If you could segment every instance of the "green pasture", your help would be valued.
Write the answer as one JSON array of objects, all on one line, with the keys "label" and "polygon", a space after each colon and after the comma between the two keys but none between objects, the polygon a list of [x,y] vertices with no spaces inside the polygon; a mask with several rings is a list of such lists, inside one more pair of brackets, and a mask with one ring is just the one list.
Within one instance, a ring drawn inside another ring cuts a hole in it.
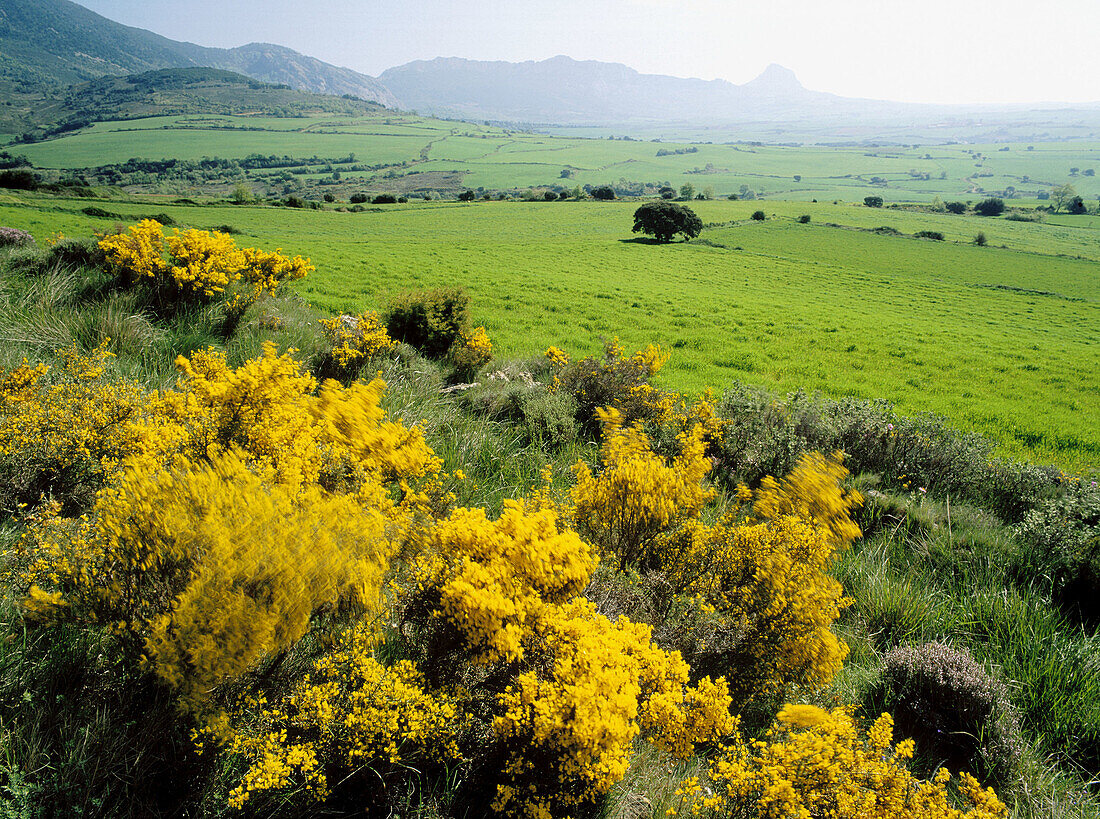
[{"label": "green pasture", "polygon": [[[769,199],[862,201],[865,195],[881,195],[886,202],[970,199],[1013,192],[1027,198],[1069,181],[1090,204],[1100,195],[1100,177],[1085,172],[1100,170],[1100,142],[1080,140],[1071,142],[875,147],[836,147],[698,143],[693,153],[657,155],[689,146],[680,143],[551,136],[381,111],[369,116],[320,115],[311,117],[177,116],[99,123],[81,132],[15,148],[39,167],[55,169],[90,167],[123,162],[132,158],[242,158],[252,153],[333,158],[354,154],[358,164],[391,166],[401,171],[460,173],[468,187],[492,189],[632,183],[692,184],[699,193],[709,187],[719,196],[741,192],[742,185]],[[364,181],[384,188],[384,179],[367,176]]]},{"label": "green pasture", "polygon": [[[310,301],[333,311],[377,309],[403,289],[458,284],[471,290],[473,319],[486,325],[501,358],[538,354],[552,343],[578,355],[597,352],[604,338],[618,337],[630,349],[656,341],[673,354],[664,376],[666,386],[689,391],[722,390],[735,379],[782,391],[805,390],[890,400],[905,414],[933,411],[997,441],[1006,454],[1082,470],[1100,465],[1100,249],[1091,217],[1063,217],[1055,224],[804,202],[696,202],[696,210],[708,227],[697,241],[659,246],[637,241],[630,230],[635,203],[563,202],[437,203],[369,209],[361,213],[222,206],[181,206],[150,200],[96,203],[127,218],[165,211],[182,224],[205,228],[229,224],[241,232],[238,242],[310,256],[319,269],[298,288]],[[88,201],[0,195],[0,224],[25,228],[42,240],[57,231],[73,236],[110,228],[117,219],[91,219],[79,211]],[[912,238],[918,229],[943,232],[945,242]],[[978,230],[987,234],[988,247],[972,244]],[[762,222],[748,218],[761,206],[769,217]],[[891,226],[903,235],[875,233],[879,226]]]}]

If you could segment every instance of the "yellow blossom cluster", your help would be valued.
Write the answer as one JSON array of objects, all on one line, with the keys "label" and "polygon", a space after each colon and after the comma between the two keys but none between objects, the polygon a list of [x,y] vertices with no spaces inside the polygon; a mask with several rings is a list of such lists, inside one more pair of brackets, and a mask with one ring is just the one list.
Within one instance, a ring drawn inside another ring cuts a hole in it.
[{"label": "yellow blossom cluster", "polygon": [[240,808],[254,793],[277,790],[301,783],[319,800],[328,793],[328,782],[319,760],[335,763],[352,772],[368,767],[379,777],[388,767],[429,761],[443,763],[461,758],[456,739],[461,723],[453,696],[440,692],[427,693],[422,676],[412,662],[403,659],[387,667],[377,661],[373,653],[374,635],[363,626],[346,631],[335,651],[317,660],[312,671],[280,706],[259,708],[257,713],[244,716],[248,723],[233,739],[230,750],[247,758],[249,767],[228,800],[231,807]]},{"label": "yellow blossom cluster", "polygon": [[319,319],[323,333],[331,345],[331,354],[334,361],[340,369],[346,371],[352,366],[381,354],[389,352],[396,346],[376,313],[370,312],[357,315],[343,315],[327,319]]},{"label": "yellow blossom cluster", "polygon": [[105,344],[88,354],[80,352],[74,345],[58,353],[59,365],[52,374],[46,365],[23,363],[9,371],[0,371],[0,474],[6,488],[0,492],[1,502],[12,507],[18,503],[35,504],[42,495],[54,497],[72,512],[89,503],[106,476],[138,443],[130,423],[144,412],[147,394],[134,383],[105,377],[105,366],[110,355]]},{"label": "yellow blossom cluster", "polygon": [[267,653],[288,648],[304,634],[316,609],[343,601],[353,602],[368,610],[378,604],[380,582],[392,548],[387,538],[387,514],[378,508],[363,508],[355,497],[325,492],[315,484],[299,492],[263,479],[233,450],[202,464],[177,457],[175,467],[164,471],[129,470],[100,495],[94,511],[74,533],[56,526],[40,528],[33,548],[36,559],[30,572],[55,591],[49,600],[40,586],[32,586],[26,607],[33,616],[48,617],[61,605],[80,617],[117,628],[142,640],[145,657],[158,675],[177,690],[185,707],[202,713],[214,687],[245,672]]},{"label": "yellow blossom cluster", "polygon": [[514,661],[523,658],[523,643],[543,615],[547,605],[568,600],[582,591],[595,564],[588,545],[571,530],[559,530],[553,508],[529,509],[520,501],[506,501],[504,510],[496,522],[488,519],[483,509],[457,509],[430,532],[426,554],[431,557],[421,567],[421,586],[438,590],[438,613],[450,621],[462,634],[471,655],[481,661]]},{"label": "yellow blossom cluster", "polygon": [[559,367],[568,364],[570,360],[568,353],[555,346],[551,346],[545,351],[545,356],[551,365]]},{"label": "yellow blossom cluster", "polygon": [[492,344],[485,327],[479,326],[470,331],[463,330],[451,350],[451,359],[457,369],[465,374],[473,374],[477,369],[490,361],[492,357]]},{"label": "yellow blossom cluster", "polygon": [[267,342],[261,355],[233,369],[220,351],[206,350],[176,361],[182,374],[178,388],[154,394],[150,399],[151,411],[139,426],[146,446],[141,454],[149,463],[160,463],[178,453],[196,461],[237,446],[256,464],[273,470],[276,481],[296,488],[319,481],[331,487],[338,481],[360,486],[369,474],[386,481],[415,477],[438,470],[439,462],[424,441],[422,431],[388,419],[380,403],[385,384],[379,379],[345,388],[331,380],[318,385],[290,352],[278,356],[274,344]]},{"label": "yellow blossom cluster", "polygon": [[112,269],[130,279],[150,279],[158,286],[168,286],[187,297],[208,298],[224,292],[231,282],[243,280],[251,286],[252,294],[244,301],[249,302],[263,292],[273,293],[282,282],[304,277],[314,269],[308,259],[284,257],[280,251],[268,252],[252,248],[239,249],[230,235],[217,231],[177,230],[166,237],[159,222],[146,218],[123,233],[106,237],[99,242]]},{"label": "yellow blossom cluster", "polygon": [[683,782],[677,793],[686,798],[690,815],[710,815],[715,812],[758,819],[812,819],[816,817],[844,817],[848,819],[895,819],[902,816],[914,819],[1006,819],[1007,810],[991,789],[983,789],[973,777],[963,772],[958,787],[967,804],[963,808],[955,807],[947,787],[952,775],[943,768],[930,780],[919,780],[905,767],[914,750],[911,739],[892,745],[893,721],[885,713],[863,734],[848,710],[839,709],[828,712],[810,705],[787,705],[779,712],[777,724],[764,739],[749,743],[736,740],[728,752],[711,762],[708,785],[693,779]]},{"label": "yellow blossom cluster", "polygon": [[581,461],[572,468],[577,481],[572,491],[573,516],[577,529],[618,561],[620,568],[637,567],[644,562],[658,536],[681,521],[695,517],[714,493],[702,483],[711,465],[704,452],[701,426],[680,436],[681,452],[669,464],[651,450],[648,438],[639,426],[623,427],[621,414],[613,408],[598,411],[604,430],[604,440],[601,450],[601,470],[596,475]]},{"label": "yellow blossom cluster", "polygon": [[504,711],[493,723],[494,733],[509,751],[492,808],[502,815],[546,819],[592,804],[622,778],[628,768],[632,741],[644,730],[655,743],[686,758],[698,743],[712,741],[734,729],[724,682],[706,679],[695,689],[687,684],[688,669],[679,655],[666,653],[652,644],[650,627],[621,618],[614,623],[596,612],[594,605],[581,598],[558,607],[542,621],[539,638],[549,660],[519,677],[500,698]]}]

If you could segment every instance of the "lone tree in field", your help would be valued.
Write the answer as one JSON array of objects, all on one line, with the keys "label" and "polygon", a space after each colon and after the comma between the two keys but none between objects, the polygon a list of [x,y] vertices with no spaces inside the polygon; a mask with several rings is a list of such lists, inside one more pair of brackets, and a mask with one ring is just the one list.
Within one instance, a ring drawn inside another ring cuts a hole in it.
[{"label": "lone tree in field", "polygon": [[635,210],[633,232],[641,232],[655,237],[658,242],[667,243],[678,233],[683,234],[686,240],[699,236],[703,226],[698,216],[691,209],[675,203],[663,200],[645,204]]}]

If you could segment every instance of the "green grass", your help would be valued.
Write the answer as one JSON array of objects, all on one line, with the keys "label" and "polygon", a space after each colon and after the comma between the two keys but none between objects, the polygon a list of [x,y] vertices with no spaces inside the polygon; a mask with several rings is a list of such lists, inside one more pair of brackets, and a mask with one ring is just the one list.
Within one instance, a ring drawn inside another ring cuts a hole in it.
[{"label": "green grass", "polygon": [[442,121],[382,110],[367,116],[322,115],[285,118],[266,116],[165,116],[97,124],[81,132],[35,144],[15,146],[39,167],[60,169],[120,163],[135,157],[197,160],[203,157],[242,158],[253,153],[337,158],[354,152],[359,163],[400,167],[402,171],[458,173],[466,186],[494,189],[641,182],[693,185],[699,192],[710,185],[720,195],[739,192],[743,185],[770,198],[805,200],[837,198],[856,202],[873,193],[888,201],[930,201],[934,198],[974,200],[1014,187],[1025,198],[1069,181],[1091,203],[1100,193],[1100,176],[1084,176],[1083,170],[1100,168],[1100,142],[1082,140],[1033,144],[983,145],[967,144],[881,148],[698,143],[694,153],[657,157],[658,151],[678,147],[671,144],[524,133],[475,124]]},{"label": "green grass", "polygon": [[[244,207],[201,208],[112,201],[109,209],[129,217],[164,210],[183,224],[207,228],[229,223],[239,230],[238,243],[310,255],[319,269],[298,288],[307,299],[331,311],[378,309],[403,289],[456,284],[470,289],[473,313],[505,357],[537,353],[553,343],[581,355],[601,349],[601,339],[616,336],[633,349],[655,341],[673,353],[664,377],[669,387],[690,391],[723,389],[736,379],[782,392],[799,389],[893,401],[901,413],[940,412],[961,428],[988,435],[1008,454],[1079,470],[1100,464],[1100,373],[1093,363],[1100,338],[1100,281],[1089,231],[1066,226],[847,206],[767,203],[764,223],[747,219],[758,202],[696,202],[702,220],[719,226],[704,230],[700,242],[653,245],[630,241],[632,203],[477,203],[388,207],[359,214]],[[79,212],[85,201],[5,197],[0,198],[0,222],[29,230],[41,239],[58,230],[77,236],[110,227],[114,220],[93,220]],[[954,241],[936,242],[853,229],[886,224],[906,233],[935,228]],[[995,247],[976,248],[969,239],[980,229],[986,232]],[[810,225],[793,221],[800,212],[812,214]]]}]

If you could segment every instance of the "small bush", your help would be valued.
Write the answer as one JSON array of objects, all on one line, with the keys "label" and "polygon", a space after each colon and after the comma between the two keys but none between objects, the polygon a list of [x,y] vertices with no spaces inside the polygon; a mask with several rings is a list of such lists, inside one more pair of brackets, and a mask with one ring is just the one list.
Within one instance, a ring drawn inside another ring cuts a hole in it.
[{"label": "small bush", "polygon": [[378,194],[371,200],[371,204],[393,204],[397,203],[397,197],[391,194]]},{"label": "small bush", "polygon": [[368,202],[369,198],[366,194],[360,193],[350,195],[349,202],[354,205],[357,204],[363,204]]},{"label": "small bush", "polygon": [[1047,501],[1027,515],[1018,528],[1023,547],[1013,572],[1020,578],[1043,578],[1054,601],[1090,621],[1100,620],[1100,489],[1092,482],[1081,482],[1070,487],[1059,497]]},{"label": "small bush", "polygon": [[468,327],[469,296],[464,290],[456,288],[438,288],[431,290],[412,291],[398,296],[388,307],[385,316],[386,329],[393,339],[412,345],[429,357],[440,358],[444,357]]},{"label": "small bush", "polygon": [[808,214],[804,214],[798,217],[798,222],[801,224],[808,224],[811,220],[811,216]]},{"label": "small bush", "polygon": [[609,186],[599,186],[592,189],[591,194],[593,199],[604,201],[609,201],[617,198],[614,189]]},{"label": "small bush", "polygon": [[883,198],[880,196],[868,196],[864,198],[864,203],[866,207],[881,208],[883,205]]},{"label": "small bush", "polygon": [[0,172],[0,188],[20,190],[37,190],[40,181],[37,174],[30,170],[24,169],[16,169],[14,170],[7,170]]},{"label": "small bush", "polygon": [[758,221],[762,221],[766,219],[766,214],[762,210],[758,210],[752,213],[751,219]]},{"label": "small bush", "polygon": [[975,237],[974,244],[980,247],[983,247],[987,245],[987,238],[984,232],[979,232]]},{"label": "small bush", "polygon": [[922,238],[940,241],[944,241],[944,233],[936,231],[922,230],[913,235],[917,238]]},{"label": "small bush", "polygon": [[81,209],[81,212],[86,215],[95,218],[100,218],[121,219],[125,218],[120,214],[109,211],[97,206],[88,206]]},{"label": "small bush", "polygon": [[288,207],[297,208],[301,208],[305,207],[305,203],[303,199],[299,197],[291,195],[286,198],[283,204]]},{"label": "small bush", "polygon": [[990,197],[978,203],[974,208],[975,212],[983,216],[999,216],[1005,211],[1005,205],[1002,199],[994,197]]},{"label": "small bush", "polygon": [[95,239],[65,239],[52,246],[48,253],[48,259],[50,264],[62,265],[72,267],[100,267],[106,263],[106,254],[99,246]]},{"label": "small bush", "polygon": [[949,212],[957,215],[965,213],[967,209],[967,205],[965,202],[955,201],[953,202],[949,202],[944,205],[945,209]]},{"label": "small bush", "polygon": [[892,708],[898,729],[904,734],[914,738],[921,753],[952,770],[972,770],[980,772],[984,778],[1003,784],[1011,780],[1018,772],[1023,744],[1016,714],[1011,705],[1006,686],[993,678],[965,649],[955,649],[940,643],[929,643],[915,647],[899,647],[886,654],[884,676],[888,706]]},{"label": "small bush", "polygon": [[562,362],[557,377],[559,387],[577,400],[577,421],[589,432],[598,432],[597,410],[604,407],[614,407],[622,413],[625,423],[660,417],[664,413],[666,394],[652,387],[651,382],[668,358],[656,344],[625,358],[623,348],[615,341],[605,343],[603,359],[588,357],[571,362]]},{"label": "small bush", "polygon": [[35,245],[35,240],[31,234],[20,229],[8,227],[0,227],[0,248],[9,247],[23,247]]}]

